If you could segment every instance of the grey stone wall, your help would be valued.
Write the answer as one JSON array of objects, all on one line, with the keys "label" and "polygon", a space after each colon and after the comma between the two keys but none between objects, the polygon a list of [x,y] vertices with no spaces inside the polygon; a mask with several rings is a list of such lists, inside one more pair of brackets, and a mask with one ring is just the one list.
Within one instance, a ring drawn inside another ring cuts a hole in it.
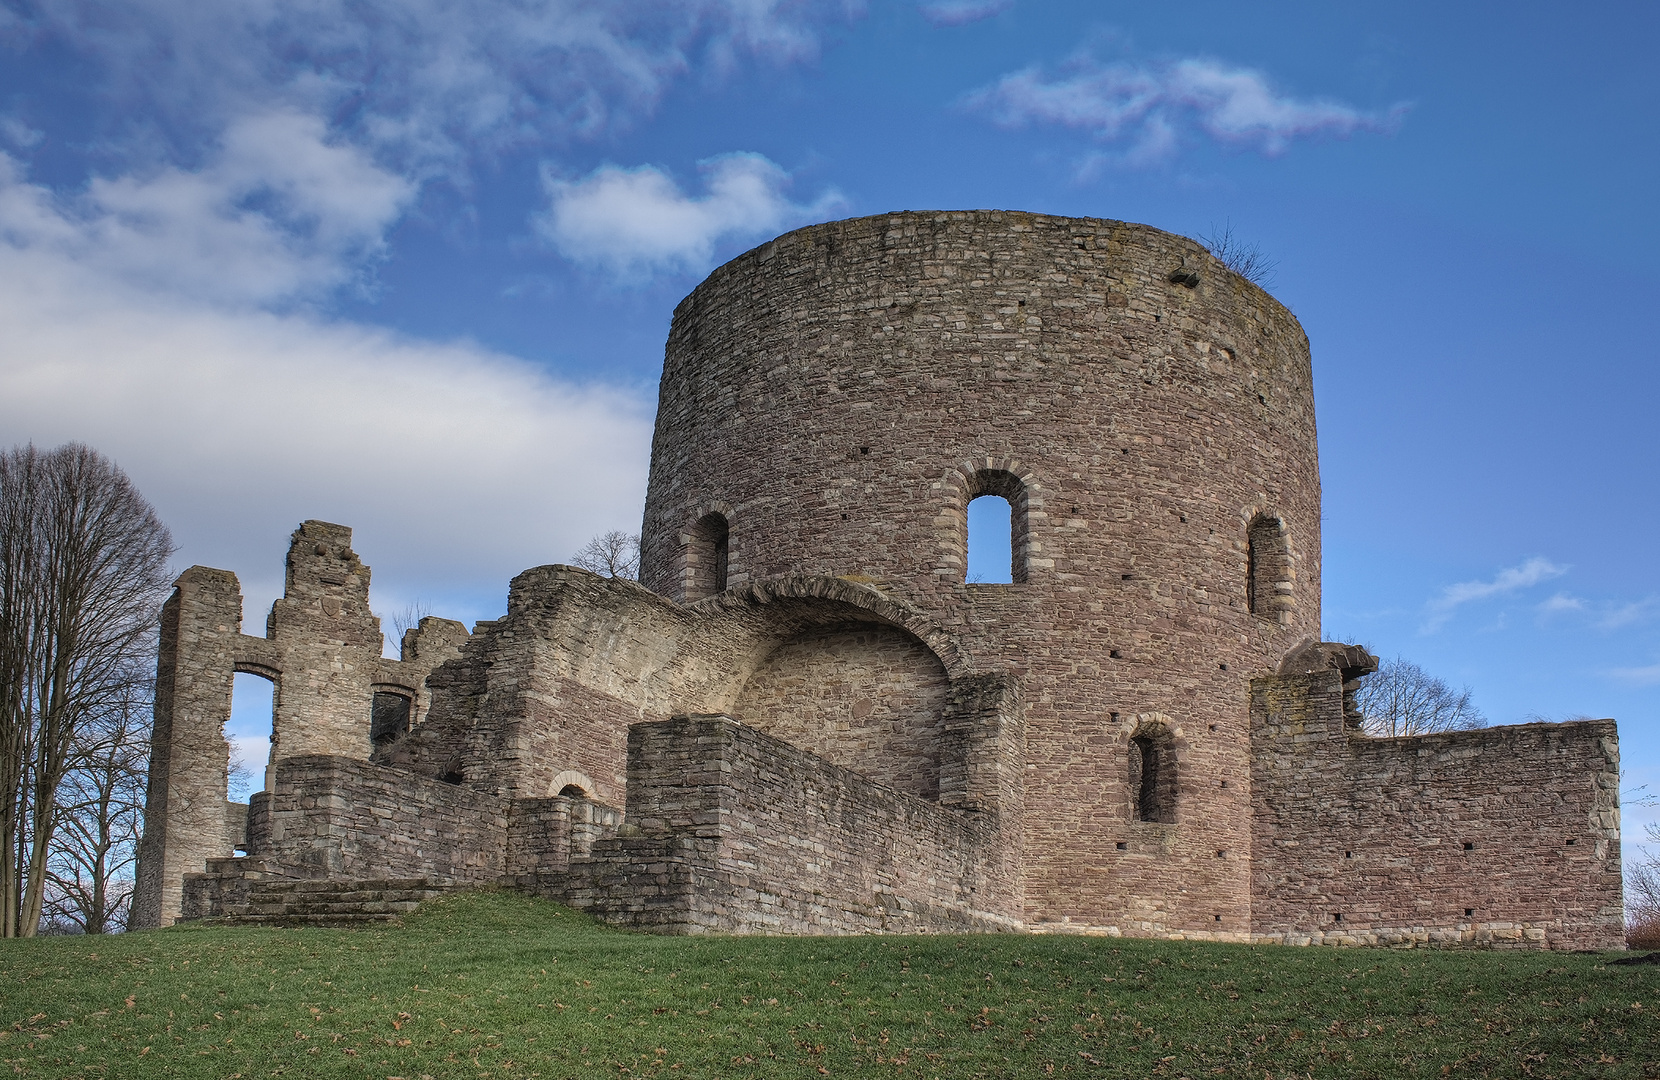
[{"label": "grey stone wall", "polygon": [[294,877],[358,879],[423,878],[452,883],[494,883],[506,873],[510,803],[495,794],[341,756],[307,755],[282,759],[275,768],[275,781],[257,831],[249,835],[249,855],[265,859]]},{"label": "grey stone wall", "polygon": [[906,932],[1018,928],[1021,924],[1020,878],[996,812],[961,812],[873,782],[866,777],[722,716],[697,716],[636,725],[630,730],[627,834],[597,844],[590,862],[572,864],[570,877],[556,885],[569,902],[610,921],[671,933],[730,932],[797,933]]},{"label": "grey stone wall", "polygon": [[230,715],[233,677],[238,672],[257,674],[274,682],[271,751],[263,781],[270,786],[273,768],[285,758],[321,754],[369,759],[371,706],[376,691],[395,692],[410,699],[410,722],[418,726],[429,708],[428,673],[460,652],[469,637],[461,624],[429,616],[404,636],[401,660],[385,660],[379,621],[367,606],[370,572],[351,548],[351,529],[324,522],[306,521],[291,535],[283,597],[274,603],[263,638],[242,634],[242,596],[234,573],[197,566],[181,575],[163,613],[150,779],[133,914],[134,927],[168,925],[179,915],[184,875],[203,871],[208,859],[232,856],[242,812],[226,801],[228,750],[223,728]]}]

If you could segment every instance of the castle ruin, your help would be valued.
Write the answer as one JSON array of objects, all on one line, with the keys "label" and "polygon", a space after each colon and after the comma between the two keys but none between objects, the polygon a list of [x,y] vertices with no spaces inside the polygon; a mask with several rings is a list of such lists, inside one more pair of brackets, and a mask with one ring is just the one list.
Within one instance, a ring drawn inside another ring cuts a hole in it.
[{"label": "castle ruin", "polygon": [[[292,536],[285,589],[261,638],[244,634],[236,576],[200,566],[185,571],[163,614],[153,765],[133,922],[153,926],[202,915],[282,916],[295,895],[384,898],[496,882],[559,898],[610,922],[662,932],[1067,931],[1249,942],[1621,948],[1623,939],[1615,723],[1531,724],[1390,740],[1362,735],[1351,694],[1377,661],[1360,648],[1320,642],[1321,510],[1309,345],[1290,312],[1189,240],[1140,225],[1010,212],[899,213],[812,226],[768,242],[717,269],[677,307],[667,347],[644,516],[639,583],[550,564],[513,579],[505,617],[474,627],[428,617],[389,662],[348,528],[308,521]],[[234,672],[254,672],[277,684],[267,784],[245,807],[227,802],[225,724]],[[1011,504],[1012,583],[966,581],[966,506],[980,495]]]}]

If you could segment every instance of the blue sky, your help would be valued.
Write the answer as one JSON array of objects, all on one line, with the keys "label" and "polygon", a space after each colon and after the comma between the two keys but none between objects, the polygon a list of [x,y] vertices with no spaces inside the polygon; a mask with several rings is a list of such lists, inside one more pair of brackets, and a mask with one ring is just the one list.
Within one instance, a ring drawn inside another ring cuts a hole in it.
[{"label": "blue sky", "polygon": [[1660,191],[1660,10],[1649,4],[1042,4],[1030,0],[450,3],[318,0],[283,5],[2,1],[0,26],[0,438],[88,441],[122,462],[177,532],[181,559],[238,571],[255,631],[277,590],[287,533],[306,516],[352,524],[385,612],[420,599],[465,620],[499,613],[511,573],[568,555],[596,531],[637,528],[660,354],[673,306],[712,266],[781,231],[816,220],[906,208],[998,207],[1128,219],[1195,236],[1226,226],[1278,262],[1270,288],[1304,322],[1314,350],[1325,503],[1325,627],[1472,688],[1489,720],[1617,716],[1630,780],[1660,788],[1660,502],[1656,493],[1656,191]]}]

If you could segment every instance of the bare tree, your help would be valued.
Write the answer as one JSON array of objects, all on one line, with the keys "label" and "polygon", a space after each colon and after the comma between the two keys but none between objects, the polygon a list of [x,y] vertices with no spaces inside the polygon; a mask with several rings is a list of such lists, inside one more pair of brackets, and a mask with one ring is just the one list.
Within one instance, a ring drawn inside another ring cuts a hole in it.
[{"label": "bare tree", "polygon": [[142,669],[133,672],[125,692],[89,718],[78,733],[74,763],[63,779],[57,794],[59,826],[47,861],[48,892],[43,911],[43,923],[66,932],[97,934],[125,929],[143,815],[154,680]]},{"label": "bare tree", "polygon": [[638,579],[640,556],[640,536],[613,530],[596,536],[588,541],[571,559],[571,565],[608,577]]},{"label": "bare tree", "polygon": [[418,627],[421,620],[433,613],[430,603],[422,599],[418,599],[382,618],[384,622],[390,625],[390,633],[384,635],[387,645],[396,653],[401,654],[402,643],[405,635],[409,630]]},{"label": "bare tree", "polygon": [[1368,734],[1381,737],[1418,735],[1444,731],[1473,729],[1486,726],[1486,719],[1473,704],[1469,688],[1455,690],[1417,665],[1397,657],[1382,662],[1377,672],[1363,679],[1356,694],[1356,703],[1364,717],[1363,726]]},{"label": "bare tree", "polygon": [[1272,282],[1278,263],[1268,258],[1256,244],[1245,242],[1235,237],[1229,223],[1218,229],[1213,225],[1210,233],[1197,237],[1211,254],[1231,270],[1252,283],[1265,287]]},{"label": "bare tree", "polygon": [[157,614],[168,585],[166,565],[173,548],[168,531],[120,468],[84,444],[68,444],[45,453],[30,445],[0,453],[0,835],[0,936],[33,936],[39,924],[48,885],[47,860],[59,823],[58,789],[75,762],[83,727],[127,692],[131,668],[151,651]]}]

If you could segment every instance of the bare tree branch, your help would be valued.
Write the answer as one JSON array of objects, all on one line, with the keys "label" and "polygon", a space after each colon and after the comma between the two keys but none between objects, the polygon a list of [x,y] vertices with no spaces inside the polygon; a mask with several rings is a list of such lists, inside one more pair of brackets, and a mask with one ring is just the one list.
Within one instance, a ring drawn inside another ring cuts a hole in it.
[{"label": "bare tree branch", "polygon": [[58,789],[75,762],[82,728],[103,710],[117,707],[130,686],[132,665],[150,652],[157,611],[168,586],[166,564],[173,550],[169,533],[120,468],[87,446],[69,444],[44,453],[29,445],[0,453],[0,725],[0,820],[5,855],[0,858],[0,936],[28,936],[39,926],[48,884],[48,858],[60,819]]},{"label": "bare tree branch", "polygon": [[640,550],[640,537],[636,534],[629,534],[619,531],[610,531],[591,538],[571,559],[571,565],[602,575],[615,578],[638,579]]},{"label": "bare tree branch", "polygon": [[1255,243],[1249,244],[1235,237],[1229,223],[1218,229],[1213,225],[1209,234],[1202,234],[1198,238],[1211,254],[1231,270],[1247,280],[1262,287],[1271,284],[1277,269],[1278,261],[1269,259]]},{"label": "bare tree branch", "polygon": [[1378,671],[1362,680],[1356,695],[1356,703],[1364,717],[1363,728],[1369,734],[1381,737],[1396,737],[1484,727],[1487,721],[1473,704],[1469,688],[1453,690],[1442,680],[1431,675],[1415,664],[1397,657],[1381,663]]}]

